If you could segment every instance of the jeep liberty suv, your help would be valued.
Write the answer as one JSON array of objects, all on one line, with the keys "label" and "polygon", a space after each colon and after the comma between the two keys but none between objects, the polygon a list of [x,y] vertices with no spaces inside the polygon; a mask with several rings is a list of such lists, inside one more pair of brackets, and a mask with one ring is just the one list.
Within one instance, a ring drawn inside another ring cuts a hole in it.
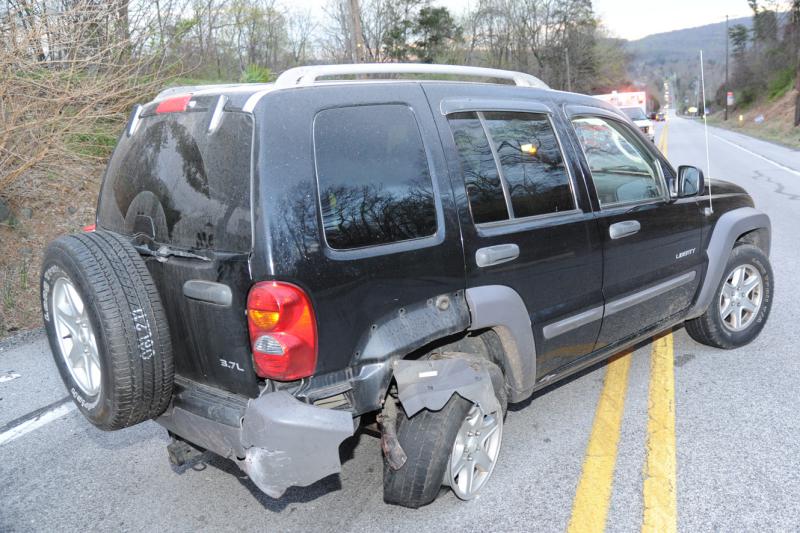
[{"label": "jeep liberty suv", "polygon": [[473,498],[488,481],[499,456],[506,405],[680,323],[697,342],[732,349],[752,341],[763,328],[772,304],[773,276],[769,262],[770,222],[743,189],[718,179],[710,183],[696,167],[674,168],[621,111],[592,97],[551,90],[529,74],[489,69],[438,65],[361,65],[300,67],[283,73],[274,84],[185,87],[163,91],[154,101],[134,109],[106,170],[94,230],[59,238],[47,248],[41,278],[43,316],[55,362],[79,410],[98,428],[115,431],[153,418],[171,434],[170,459],[181,464],[196,449],[210,450],[237,463],[263,492],[277,498],[290,486],[305,486],[340,470],[339,445],[365,423],[378,420],[384,459],[384,499],[411,508],[432,502],[444,484],[463,500]]}]

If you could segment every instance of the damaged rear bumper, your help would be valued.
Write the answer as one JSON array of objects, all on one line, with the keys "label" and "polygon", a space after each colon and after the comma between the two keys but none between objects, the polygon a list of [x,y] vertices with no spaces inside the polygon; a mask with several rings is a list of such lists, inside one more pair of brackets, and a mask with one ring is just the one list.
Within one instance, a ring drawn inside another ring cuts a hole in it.
[{"label": "damaged rear bumper", "polygon": [[235,461],[264,493],[277,499],[291,486],[306,486],[329,475],[340,472],[339,444],[354,433],[353,417],[350,412],[318,407],[301,402],[285,391],[271,392],[249,401],[206,387],[183,387],[175,396],[173,404],[157,421],[169,431],[194,444]]}]

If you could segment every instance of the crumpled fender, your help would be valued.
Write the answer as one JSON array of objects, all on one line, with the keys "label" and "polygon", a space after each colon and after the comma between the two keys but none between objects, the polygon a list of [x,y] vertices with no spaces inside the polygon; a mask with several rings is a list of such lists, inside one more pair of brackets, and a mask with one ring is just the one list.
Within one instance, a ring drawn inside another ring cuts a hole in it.
[{"label": "crumpled fender", "polygon": [[351,412],[321,408],[300,402],[284,390],[265,394],[249,402],[242,421],[242,444],[245,449],[245,458],[237,461],[239,465],[262,491],[271,497],[278,498],[291,486],[307,486],[329,475],[340,472],[339,444],[355,432]]},{"label": "crumpled fender", "polygon": [[500,406],[495,394],[490,374],[484,365],[479,362],[458,358],[435,359],[415,361],[399,360],[394,362],[394,375],[398,389],[398,397],[407,416],[411,417],[422,409],[433,411],[441,410],[455,393],[473,403],[480,405],[484,412],[490,413],[499,410]]}]

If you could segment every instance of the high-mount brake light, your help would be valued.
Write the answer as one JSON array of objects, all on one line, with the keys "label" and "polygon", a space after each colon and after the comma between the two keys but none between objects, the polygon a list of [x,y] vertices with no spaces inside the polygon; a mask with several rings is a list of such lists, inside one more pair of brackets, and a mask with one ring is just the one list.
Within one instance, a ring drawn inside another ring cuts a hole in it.
[{"label": "high-mount brake light", "polygon": [[160,102],[156,108],[156,114],[178,112],[182,112],[186,110],[192,97],[192,94],[187,94],[169,98]]},{"label": "high-mount brake light", "polygon": [[270,281],[255,284],[248,295],[247,308],[248,323],[251,345],[256,372],[261,377],[282,381],[291,381],[310,376],[314,373],[317,360],[317,337],[315,315],[309,298],[303,290],[289,283]]}]

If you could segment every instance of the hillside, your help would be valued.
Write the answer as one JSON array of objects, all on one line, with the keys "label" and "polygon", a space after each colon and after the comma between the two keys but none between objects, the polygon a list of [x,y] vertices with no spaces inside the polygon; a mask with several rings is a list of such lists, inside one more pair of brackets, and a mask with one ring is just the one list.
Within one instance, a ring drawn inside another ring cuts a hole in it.
[{"label": "hillside", "polygon": [[[683,61],[697,59],[699,49],[703,50],[705,56],[709,61],[724,62],[726,35],[724,22],[706,25],[650,35],[634,41],[627,41],[626,48],[634,57],[634,62],[646,66],[654,66]],[[752,17],[746,17],[730,20],[729,24],[732,28],[735,24],[742,24],[749,28],[752,26]]]},{"label": "hillside", "polygon": [[[724,81],[725,46],[726,40],[725,22],[706,25],[650,35],[643,38],[625,43],[625,48],[630,55],[629,75],[635,82],[659,85],[665,79],[673,80],[675,96],[683,98],[695,92],[694,82],[699,76],[699,50],[703,50],[705,62],[706,90],[711,96]],[[729,27],[739,24],[752,28],[752,19],[748,17],[729,20]]]}]

